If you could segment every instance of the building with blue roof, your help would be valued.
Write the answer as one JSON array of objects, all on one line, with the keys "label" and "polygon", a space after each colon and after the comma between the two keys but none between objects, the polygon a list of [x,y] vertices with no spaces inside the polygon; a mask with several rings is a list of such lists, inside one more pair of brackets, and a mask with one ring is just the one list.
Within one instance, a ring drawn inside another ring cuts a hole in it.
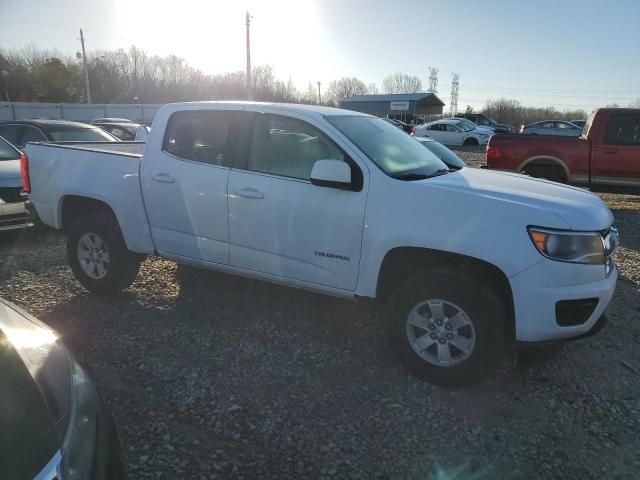
[{"label": "building with blue roof", "polygon": [[406,94],[357,95],[354,95],[342,101],[340,107],[346,109],[369,114],[381,117],[393,118],[409,122],[414,122],[418,120],[423,120],[428,117],[436,115],[442,115],[444,104],[434,93],[410,93]]}]

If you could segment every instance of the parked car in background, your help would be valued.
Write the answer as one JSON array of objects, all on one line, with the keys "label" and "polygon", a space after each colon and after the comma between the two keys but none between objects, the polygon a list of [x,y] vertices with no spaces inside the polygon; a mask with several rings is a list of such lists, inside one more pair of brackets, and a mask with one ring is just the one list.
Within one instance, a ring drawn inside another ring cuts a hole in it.
[{"label": "parked car in background", "polygon": [[13,145],[20,149],[24,148],[28,142],[36,142],[47,141],[51,142],[74,141],[101,142],[114,142],[119,140],[117,138],[96,126],[82,123],[63,120],[58,120],[36,119],[38,120],[12,121],[8,121],[0,122],[0,135]]},{"label": "parked car in background", "polygon": [[62,343],[55,332],[47,326],[10,303],[0,298],[0,433],[0,479],[27,479],[50,480],[64,479],[101,480],[124,480],[125,474],[120,445],[112,418],[87,372]]},{"label": "parked car in background", "polygon": [[595,332],[607,322],[603,314],[614,293],[618,273],[611,256],[618,242],[611,211],[599,197],[583,190],[521,176],[470,168],[453,169],[417,141],[382,119],[350,111],[317,106],[243,102],[196,102],[161,106],[149,139],[142,154],[118,153],[117,147],[131,147],[131,143],[115,144],[112,152],[79,145],[28,144],[25,179],[32,207],[46,226],[66,230],[68,259],[77,280],[91,292],[118,292],[133,283],[145,255],[159,255],[174,261],[273,282],[335,296],[385,303],[385,324],[392,351],[411,373],[437,384],[462,385],[477,381],[498,361],[507,336],[522,343],[564,340]]},{"label": "parked car in background", "polygon": [[495,133],[515,133],[515,128],[510,125],[498,123],[496,120],[481,113],[461,113],[456,115],[456,117],[461,118],[465,118],[473,122],[479,126],[488,127],[493,129]]},{"label": "parked car in background", "polygon": [[453,169],[459,169],[466,166],[465,162],[452,151],[444,145],[428,137],[413,137],[426,148],[428,149],[448,166]]},{"label": "parked car in background", "polygon": [[461,119],[445,119],[417,126],[414,135],[417,137],[427,136],[437,141],[446,145],[483,145],[487,143],[491,134],[483,130],[479,130]]},{"label": "parked car in background", "polygon": [[545,135],[568,136],[578,137],[582,132],[583,129],[569,122],[565,121],[552,120],[550,121],[542,121],[523,126],[520,133],[524,135]]},{"label": "parked car in background", "polygon": [[594,111],[587,121],[581,137],[571,138],[537,138],[533,136],[506,135],[492,137],[486,149],[487,166],[491,169],[521,172],[534,176],[590,188],[595,191],[601,191],[640,194],[640,109],[605,108]]},{"label": "parked car in background", "polygon": [[569,122],[579,127],[580,128],[584,128],[584,127],[586,124],[586,120],[572,120]]},{"label": "parked car in background", "polygon": [[462,118],[458,118],[454,117],[449,119],[454,120],[459,120],[465,125],[471,128],[476,130],[477,132],[484,133],[489,135],[493,135],[495,132],[493,128],[488,127],[480,126],[469,120]]},{"label": "parked car in background", "polygon": [[125,118],[106,117],[102,118],[97,118],[91,121],[92,124],[111,123],[138,123],[131,120]]},{"label": "parked car in background", "polygon": [[24,199],[21,195],[22,188],[21,183],[21,176],[20,159],[22,155],[20,151],[0,136],[0,232],[20,229],[33,226],[24,205]]},{"label": "parked car in background", "polygon": [[122,141],[145,141],[151,128],[145,125],[136,123],[97,123],[96,125]]},{"label": "parked car in background", "polygon": [[383,120],[385,120],[401,129],[406,133],[410,134],[414,134],[415,130],[414,126],[400,120],[388,118],[387,118]]}]

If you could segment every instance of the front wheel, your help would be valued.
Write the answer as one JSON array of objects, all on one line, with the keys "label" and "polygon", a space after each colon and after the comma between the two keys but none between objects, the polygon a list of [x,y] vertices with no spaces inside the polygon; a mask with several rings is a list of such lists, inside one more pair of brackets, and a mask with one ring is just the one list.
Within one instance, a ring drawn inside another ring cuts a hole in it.
[{"label": "front wheel", "polygon": [[462,272],[440,268],[417,273],[401,284],[391,297],[387,311],[386,327],[391,349],[395,355],[412,374],[434,384],[449,386],[463,386],[479,381],[495,365],[504,344],[505,309],[498,297],[492,289]]},{"label": "front wheel", "polygon": [[477,146],[479,145],[479,141],[475,138],[471,137],[472,138],[468,138],[464,141],[464,145],[471,146]]},{"label": "front wheel", "polygon": [[141,256],[130,252],[127,248],[116,220],[112,215],[105,212],[101,212],[91,216],[82,216],[75,220],[68,232],[67,243],[67,254],[69,263],[76,278],[87,290],[94,292],[116,292],[126,288],[136,279],[141,261]]}]

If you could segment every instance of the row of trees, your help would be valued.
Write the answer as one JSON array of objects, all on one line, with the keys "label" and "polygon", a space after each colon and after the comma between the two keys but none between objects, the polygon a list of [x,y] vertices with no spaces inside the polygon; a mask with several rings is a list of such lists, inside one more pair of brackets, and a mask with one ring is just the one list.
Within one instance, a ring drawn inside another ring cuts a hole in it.
[{"label": "row of trees", "polygon": [[[246,97],[246,74],[242,71],[210,75],[192,67],[182,58],[172,55],[164,56],[150,55],[138,48],[132,47],[127,50],[107,51],[96,51],[88,54],[88,71],[93,103],[161,103],[202,99],[241,99]],[[0,51],[0,95],[13,101],[80,102],[85,101],[84,80],[81,61],[75,57],[62,55],[58,52],[42,50],[32,47],[17,51]],[[354,94],[375,93],[405,93],[422,91],[422,82],[418,77],[397,73],[384,79],[381,89],[374,84],[366,85],[359,79],[346,77],[330,83],[322,96],[323,104],[338,105],[341,100]],[[275,78],[272,66],[256,66],[252,72],[254,99],[264,101],[315,103],[319,101],[317,88],[311,82],[305,91],[299,91],[290,79],[286,82]]]},{"label": "row of trees", "polygon": [[[162,103],[206,99],[242,99],[246,97],[246,75],[241,71],[210,75],[192,67],[183,59],[174,55],[162,56],[150,55],[134,46],[126,50],[91,52],[88,57],[88,69],[93,103]],[[14,101],[69,102],[85,102],[84,81],[81,61],[77,58],[31,47],[17,51],[0,51],[0,96]],[[342,99],[358,94],[399,93],[410,93],[424,91],[420,78],[402,73],[396,73],[385,78],[379,88],[375,83],[367,85],[356,77],[347,77],[331,82],[322,94],[322,104],[337,106]],[[276,78],[271,66],[257,66],[252,71],[254,99],[262,101],[318,103],[318,91],[312,82],[303,92],[296,88],[291,79],[285,82]],[[587,118],[585,110],[559,111],[554,108],[541,108],[525,107],[515,100],[501,99],[489,101],[484,109],[485,113],[499,120],[516,126],[540,120],[552,118],[572,120]]]}]

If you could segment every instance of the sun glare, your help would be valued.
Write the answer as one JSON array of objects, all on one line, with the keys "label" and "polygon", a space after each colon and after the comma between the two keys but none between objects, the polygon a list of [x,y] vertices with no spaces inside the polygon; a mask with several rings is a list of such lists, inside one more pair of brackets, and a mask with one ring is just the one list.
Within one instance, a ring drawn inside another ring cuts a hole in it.
[{"label": "sun glare", "polygon": [[116,28],[122,35],[131,36],[132,31],[140,41],[136,43],[152,53],[162,54],[173,53],[186,59],[192,65],[209,74],[245,70],[245,15],[248,10],[251,15],[251,57],[253,65],[272,65],[276,76],[285,80],[291,78],[299,86],[306,86],[307,82],[320,80],[326,73],[324,46],[318,24],[316,11],[318,7],[313,0],[276,0],[267,2],[256,0],[224,1],[206,1],[185,0],[178,3],[160,0],[153,2],[122,2],[117,4],[118,17],[124,20]]}]

